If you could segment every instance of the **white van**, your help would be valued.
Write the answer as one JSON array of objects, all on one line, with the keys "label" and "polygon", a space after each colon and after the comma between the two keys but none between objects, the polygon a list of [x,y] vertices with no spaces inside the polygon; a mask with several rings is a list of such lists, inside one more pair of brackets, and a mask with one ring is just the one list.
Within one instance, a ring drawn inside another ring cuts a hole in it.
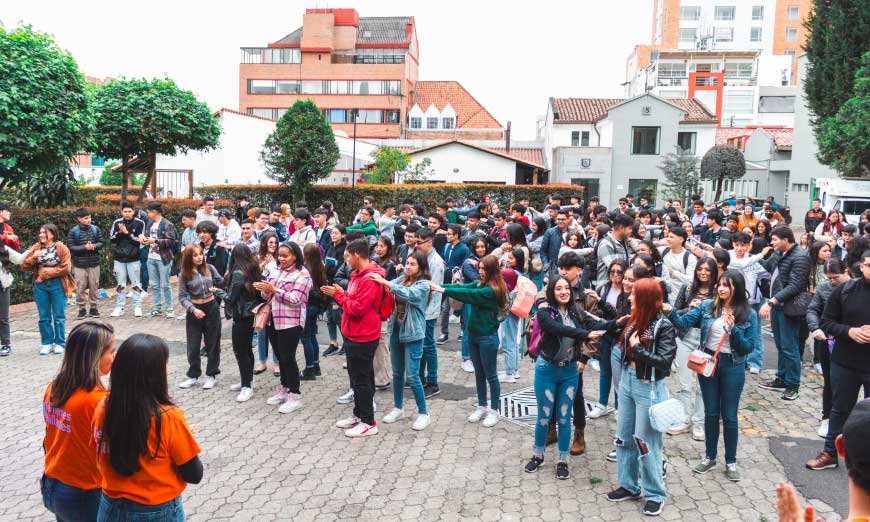
[{"label": "white van", "polygon": [[844,214],[848,223],[859,224],[860,216],[865,210],[870,209],[870,179],[850,178],[817,178],[816,183],[816,195],[821,201],[821,206],[827,213],[831,210],[838,210]]}]

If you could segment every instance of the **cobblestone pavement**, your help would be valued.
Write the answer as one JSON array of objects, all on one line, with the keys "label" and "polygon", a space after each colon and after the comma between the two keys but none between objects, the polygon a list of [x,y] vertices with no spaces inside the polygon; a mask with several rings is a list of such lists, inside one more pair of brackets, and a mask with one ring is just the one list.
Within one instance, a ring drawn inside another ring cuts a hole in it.
[{"label": "cobblestone pavement", "polygon": [[[190,521],[223,519],[264,522],[272,520],[406,520],[643,521],[639,502],[608,503],[604,494],[616,486],[616,466],[603,458],[612,447],[615,416],[589,421],[586,456],[570,457],[571,479],[561,482],[554,478],[554,451],[549,449],[543,471],[531,476],[521,470],[532,449],[531,429],[505,420],[490,430],[464,421],[472,407],[473,375],[460,370],[455,326],[451,326],[452,340],[439,349],[439,379],[445,392],[430,401],[431,426],[423,432],[412,432],[409,420],[382,427],[379,436],[355,440],[347,438],[331,424],[349,413],[349,407],[336,404],[335,398],[349,387],[341,357],[323,359],[323,377],[315,382],[303,382],[304,409],[284,416],[264,402],[276,382],[270,371],[255,378],[255,399],[243,404],[236,403],[228,387],[237,380],[237,367],[229,345],[228,322],[224,328],[221,375],[214,390],[174,388],[186,370],[183,321],[160,318],[136,319],[130,316],[113,320],[119,342],[136,331],[163,335],[172,347],[170,383],[174,397],[196,429],[206,470],[203,482],[184,491],[184,506]],[[816,435],[821,379],[807,370],[800,400],[790,404],[756,388],[757,376],[748,375],[740,411],[741,435],[737,458],[744,478],[739,484],[726,481],[721,468],[701,477],[690,471],[703,452],[703,442],[693,442],[688,435],[666,437],[665,450],[669,456],[668,497],[662,520],[775,521],[775,485],[786,477],[783,466],[770,450],[769,438],[796,437],[817,452],[822,442]],[[59,356],[40,357],[35,309],[12,315],[14,354],[0,360],[0,386],[5,405],[0,437],[0,521],[52,520],[42,504],[37,481],[41,473],[43,426],[39,407],[44,388],[59,366]],[[521,383],[503,386],[503,394],[532,386],[533,367],[526,359],[521,365]],[[809,500],[829,522],[841,519],[831,508],[814,498]],[[585,382],[586,397],[597,397],[597,373],[590,369]],[[379,417],[393,405],[391,392],[378,392]],[[105,318],[112,309],[107,299],[99,305]],[[812,479],[842,475],[837,473],[814,475]],[[405,412],[413,410],[413,400],[408,397]]]}]

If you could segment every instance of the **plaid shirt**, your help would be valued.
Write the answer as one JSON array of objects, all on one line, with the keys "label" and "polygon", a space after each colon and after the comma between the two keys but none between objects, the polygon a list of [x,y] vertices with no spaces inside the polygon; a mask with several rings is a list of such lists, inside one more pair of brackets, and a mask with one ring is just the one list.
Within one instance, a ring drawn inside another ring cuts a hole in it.
[{"label": "plaid shirt", "polygon": [[275,294],[262,293],[263,299],[271,303],[271,319],[276,330],[283,330],[298,326],[304,328],[309,291],[312,287],[312,278],[305,268],[298,269],[294,266],[287,270],[280,270],[272,271],[266,280],[278,289]]}]

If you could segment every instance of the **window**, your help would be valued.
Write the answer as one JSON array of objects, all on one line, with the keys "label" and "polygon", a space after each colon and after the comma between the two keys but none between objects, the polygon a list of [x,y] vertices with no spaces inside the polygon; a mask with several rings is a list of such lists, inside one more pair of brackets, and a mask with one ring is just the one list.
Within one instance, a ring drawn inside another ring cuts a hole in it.
[{"label": "window", "polygon": [[783,54],[791,57],[791,58],[793,62],[796,54],[796,50],[792,48],[788,48],[790,49],[784,49]]},{"label": "window", "polygon": [[734,29],[730,27],[716,27],[714,33],[714,38],[715,42],[732,42],[733,40]]},{"label": "window", "polygon": [[587,201],[593,197],[600,197],[600,180],[596,178],[571,178],[571,184],[575,185],[579,185],[583,187],[583,196]]},{"label": "window", "polygon": [[400,110],[386,110],[386,122],[392,124],[398,124],[400,120]]},{"label": "window", "polygon": [[447,129],[451,129],[455,128],[455,118],[451,117],[446,117],[442,118],[442,128]]},{"label": "window", "polygon": [[427,117],[427,129],[437,129],[438,127],[438,117]]},{"label": "window", "polygon": [[[384,114],[384,110],[360,109],[358,111],[357,123],[364,124],[383,123]],[[349,116],[349,121],[353,121],[352,112]]]},{"label": "window", "polygon": [[759,102],[758,113],[794,113],[795,109],[795,96],[761,96]]},{"label": "window", "polygon": [[582,130],[581,135],[580,145],[584,147],[588,147],[590,144],[590,132],[588,131],[583,131]]},{"label": "window", "polygon": [[697,132],[678,132],[678,144],[683,150],[688,152],[691,154],[695,154],[696,150],[696,146]]},{"label": "window", "polygon": [[725,74],[726,78],[749,79],[753,76],[753,63],[725,63]]},{"label": "window", "polygon": [[733,21],[735,18],[736,6],[716,6],[714,12],[714,19],[718,21]]},{"label": "window", "polygon": [[580,135],[579,131],[572,131],[571,134],[571,147],[575,147],[579,146]]},{"label": "window", "polygon": [[339,81],[337,80],[327,81],[328,87],[328,94],[349,94],[349,82],[345,80]]},{"label": "window", "polygon": [[96,167],[101,167],[105,165],[105,157],[94,155],[92,155],[91,160],[91,166]]},{"label": "window", "polygon": [[383,94],[383,82],[379,81],[352,81],[352,94],[371,95],[376,95]]},{"label": "window", "polygon": [[658,66],[658,74],[659,78],[666,78],[670,79],[677,78],[686,78],[687,75],[685,63],[660,63]]},{"label": "window", "polygon": [[384,81],[384,94],[393,95],[401,95],[401,81],[395,80],[397,81]]},{"label": "window", "polygon": [[646,197],[649,201],[650,205],[655,206],[657,191],[657,179],[629,179],[628,192],[635,196],[635,201],[639,201],[640,197]]},{"label": "window", "polygon": [[422,118],[420,117],[410,117],[409,120],[409,128],[414,129],[421,129],[422,127]]},{"label": "window", "polygon": [[844,214],[849,215],[858,215],[862,214],[865,210],[870,209],[870,200],[844,200],[843,205],[841,210]]},{"label": "window", "polygon": [[695,42],[697,38],[697,28],[679,28],[679,42]]},{"label": "window", "polygon": [[278,94],[296,94],[300,92],[300,85],[298,81],[288,80],[275,80],[276,88],[275,92]]},{"label": "window", "polygon": [[273,80],[248,80],[247,85],[247,90],[248,94],[270,94],[274,93],[275,86]]},{"label": "window", "polygon": [[750,42],[761,42],[762,38],[763,32],[761,27],[752,27],[750,30]]},{"label": "window", "polygon": [[347,111],[343,109],[331,109],[327,111],[327,119],[329,123],[348,123]]},{"label": "window", "polygon": [[757,5],[752,7],[752,20],[757,21],[764,19],[764,5]]},{"label": "window", "polygon": [[682,6],[680,9],[680,20],[685,21],[698,21],[700,18],[701,6]]},{"label": "window", "polygon": [[301,81],[301,92],[304,94],[324,94],[324,82],[318,80],[314,81],[308,80],[310,81]]},{"label": "window", "polygon": [[269,48],[241,48],[242,55],[241,62],[245,64],[296,64],[301,63],[301,54],[300,49],[279,48],[275,49]]},{"label": "window", "polygon": [[660,127],[632,127],[632,154],[637,155],[655,155],[659,154],[659,139]]},{"label": "window", "polygon": [[[247,108],[247,114],[253,116],[269,119],[276,120],[278,119],[277,109],[269,108]],[[282,110],[286,112],[286,109]]]},{"label": "window", "polygon": [[753,113],[754,101],[754,95],[753,91],[726,91],[724,103],[724,112],[735,114],[749,114]]},{"label": "window", "polygon": [[795,183],[796,184],[792,184],[792,187],[791,191],[794,192],[809,192],[809,184],[805,184]]},{"label": "window", "polygon": [[800,16],[800,5],[789,5],[787,9],[787,19],[792,20],[799,20]]},{"label": "window", "polygon": [[797,41],[798,37],[798,31],[796,27],[789,27],[787,28],[786,29],[785,40],[789,42],[793,42]]}]

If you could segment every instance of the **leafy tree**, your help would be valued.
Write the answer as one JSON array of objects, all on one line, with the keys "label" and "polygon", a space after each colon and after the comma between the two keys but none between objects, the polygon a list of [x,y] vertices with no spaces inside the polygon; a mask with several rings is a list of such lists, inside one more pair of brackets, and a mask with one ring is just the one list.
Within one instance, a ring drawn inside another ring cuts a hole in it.
[{"label": "leafy tree", "polygon": [[665,154],[662,159],[662,163],[658,168],[663,172],[665,193],[672,198],[678,199],[686,206],[692,194],[701,193],[701,179],[698,167],[699,160],[694,154],[677,145],[674,152]]},{"label": "leafy tree", "polygon": [[817,139],[819,147],[819,158],[823,163],[831,166],[846,176],[870,176],[870,52],[866,52],[862,59],[862,67],[857,71],[853,96],[844,103],[835,115],[824,120],[817,131]]},{"label": "leafy tree", "polygon": [[72,56],[59,48],[50,36],[36,32],[29,26],[22,26],[8,32],[0,26],[0,189],[22,185],[32,176],[62,171],[74,155],[87,147],[93,124],[88,105],[85,80]]},{"label": "leafy tree", "polygon": [[715,195],[712,201],[718,201],[720,197],[723,184],[726,179],[737,179],[745,176],[745,160],[742,151],[735,147],[728,145],[714,145],[703,157],[701,163],[701,177],[704,179],[710,179],[714,182],[716,189]]},{"label": "leafy tree", "polygon": [[29,177],[26,185],[20,185],[16,191],[16,198],[20,206],[38,208],[50,208],[66,206],[74,203],[74,188],[79,184],[75,177],[74,171],[68,165],[48,171],[40,172]]},{"label": "leafy tree", "polygon": [[275,130],[270,134],[261,150],[260,156],[268,175],[280,183],[290,186],[298,193],[302,193],[316,181],[329,175],[335,168],[340,156],[333,132],[322,113],[311,100],[299,100],[278,120]]},{"label": "leafy tree", "polygon": [[399,175],[400,181],[404,183],[424,183],[429,181],[429,177],[434,174],[434,169],[431,168],[431,159],[427,157],[422,159],[423,160],[412,165],[408,165]]},{"label": "leafy tree", "polygon": [[411,157],[405,153],[393,147],[382,145],[372,152],[373,163],[364,176],[367,183],[376,184],[388,184],[394,182],[394,176],[398,173],[405,170],[410,163]]},{"label": "leafy tree", "polygon": [[[124,79],[114,81],[96,88],[93,103],[95,119],[97,120],[94,152],[105,157],[120,158],[125,166],[132,158],[139,158],[154,163],[157,154],[175,155],[193,150],[205,152],[217,147],[221,130],[216,119],[205,103],[198,101],[192,92],[181,89],[170,79]],[[122,198],[126,198],[130,170],[125,168],[122,174]],[[148,171],[138,197],[140,202],[153,174]]]},{"label": "leafy tree", "polygon": [[[106,163],[99,179],[99,185],[104,186],[122,186],[122,172],[114,172],[110,171],[121,164],[117,162],[112,162],[110,163]],[[131,176],[130,181],[134,186],[142,186],[145,178],[145,174],[138,173]]]}]

